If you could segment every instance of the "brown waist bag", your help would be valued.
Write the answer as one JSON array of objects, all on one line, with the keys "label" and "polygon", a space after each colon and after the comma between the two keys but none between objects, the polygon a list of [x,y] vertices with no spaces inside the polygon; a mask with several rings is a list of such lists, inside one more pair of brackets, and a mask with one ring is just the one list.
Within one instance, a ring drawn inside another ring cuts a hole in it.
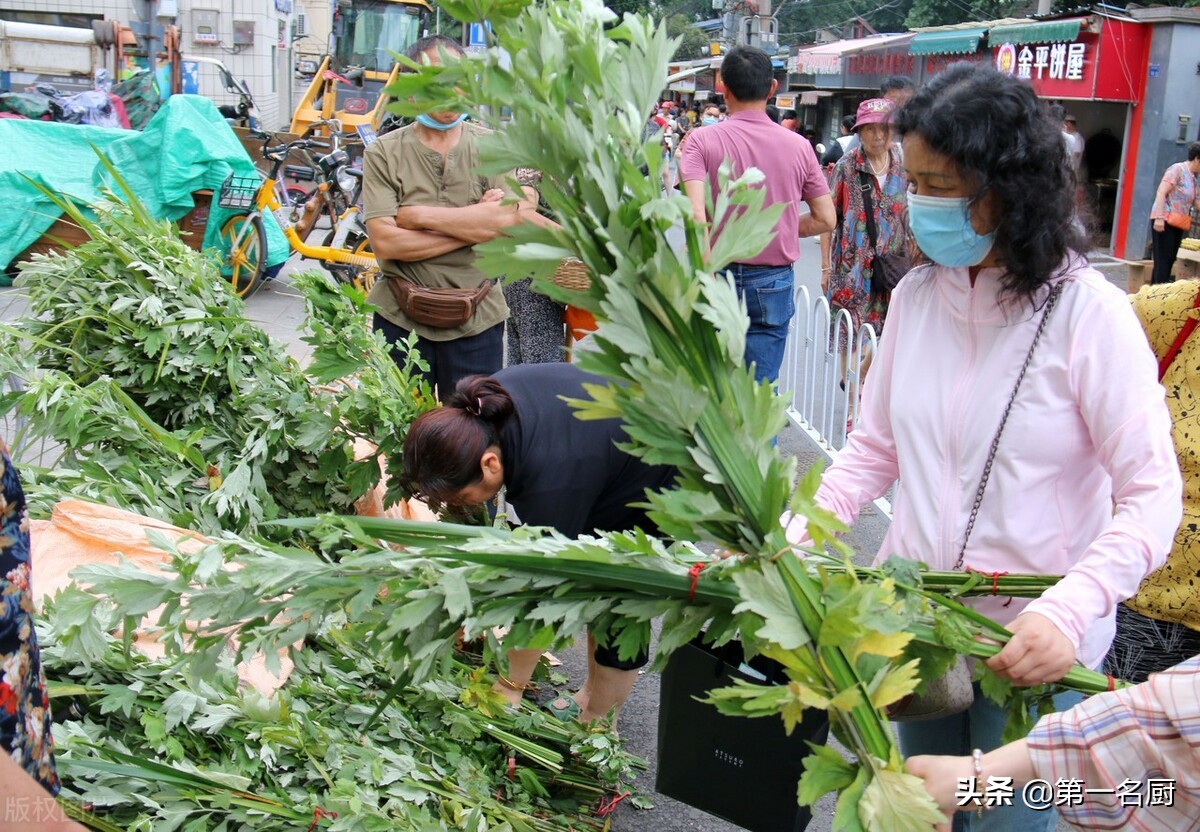
[{"label": "brown waist bag", "polygon": [[416,323],[435,328],[446,329],[459,327],[467,323],[494,285],[493,281],[486,281],[476,289],[439,289],[422,287],[404,279],[392,277],[386,281],[402,312]]}]

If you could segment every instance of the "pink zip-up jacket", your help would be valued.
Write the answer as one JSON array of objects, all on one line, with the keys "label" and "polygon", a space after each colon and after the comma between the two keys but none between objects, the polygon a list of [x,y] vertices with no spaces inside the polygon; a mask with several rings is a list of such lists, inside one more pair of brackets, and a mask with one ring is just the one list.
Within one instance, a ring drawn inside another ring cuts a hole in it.
[{"label": "pink zip-up jacket", "polygon": [[[1152,353],[1126,296],[1081,259],[1063,272],[1067,283],[1038,346],[1009,416],[964,560],[964,567],[989,572],[1063,574],[1060,582],[1036,600],[983,597],[970,602],[977,610],[1005,624],[1026,610],[1046,616],[1073,642],[1079,661],[1096,668],[1110,646],[1115,631],[1115,605],[1133,595],[1143,577],[1163,563],[1182,515],[1181,479],[1171,437],[1171,424]],[[892,293],[886,332],[864,388],[860,422],[823,478],[816,500],[846,523],[853,522],[864,505],[884,494],[898,478],[892,522],[875,561],[897,554],[945,571],[954,567],[993,437],[1041,318],[1041,309],[1001,307],[997,297],[1001,269],[983,269],[971,288],[967,269],[925,266],[910,272]],[[789,527],[789,537],[799,538],[803,529]]]}]

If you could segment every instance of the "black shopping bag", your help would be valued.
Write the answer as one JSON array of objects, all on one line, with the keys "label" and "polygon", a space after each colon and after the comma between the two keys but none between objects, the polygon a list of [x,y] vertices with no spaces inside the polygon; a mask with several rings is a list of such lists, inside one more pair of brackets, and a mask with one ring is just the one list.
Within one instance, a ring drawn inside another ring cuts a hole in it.
[{"label": "black shopping bag", "polygon": [[743,663],[741,645],[736,643],[713,649],[696,640],[672,654],[662,675],[660,702],[656,791],[755,832],[803,832],[812,816],[808,809],[797,805],[797,784],[803,770],[802,761],[810,752],[805,741],[823,745],[829,729],[825,711],[809,709],[790,737],[785,734],[782,718],[747,718],[722,715],[713,706],[696,701],[713,689],[730,685],[737,678],[759,683],[784,681],[781,666],[758,656],[746,667]]}]

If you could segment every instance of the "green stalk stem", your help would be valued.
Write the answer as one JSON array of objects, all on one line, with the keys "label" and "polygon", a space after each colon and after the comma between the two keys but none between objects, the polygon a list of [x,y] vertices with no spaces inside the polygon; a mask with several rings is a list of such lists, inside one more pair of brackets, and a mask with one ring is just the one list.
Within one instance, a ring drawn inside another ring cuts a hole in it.
[{"label": "green stalk stem", "polygon": [[[1077,664],[1065,676],[1053,684],[1090,695],[1102,693],[1110,690],[1110,677]],[[986,660],[998,654],[1005,645],[973,640],[964,653],[975,658]],[[945,646],[937,639],[931,626],[919,624],[909,628],[917,641],[933,646]],[[1118,680],[1111,680],[1113,688],[1129,687],[1129,683]]]}]

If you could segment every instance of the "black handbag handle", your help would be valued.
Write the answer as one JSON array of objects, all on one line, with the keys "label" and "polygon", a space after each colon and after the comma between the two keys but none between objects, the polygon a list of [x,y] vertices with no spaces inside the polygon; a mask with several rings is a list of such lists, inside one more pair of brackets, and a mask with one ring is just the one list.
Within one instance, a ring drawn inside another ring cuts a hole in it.
[{"label": "black handbag handle", "polygon": [[877,233],[872,196],[873,189],[867,172],[859,169],[860,189],[862,193],[866,218],[866,228],[870,247],[873,253],[878,253],[877,246]]}]

